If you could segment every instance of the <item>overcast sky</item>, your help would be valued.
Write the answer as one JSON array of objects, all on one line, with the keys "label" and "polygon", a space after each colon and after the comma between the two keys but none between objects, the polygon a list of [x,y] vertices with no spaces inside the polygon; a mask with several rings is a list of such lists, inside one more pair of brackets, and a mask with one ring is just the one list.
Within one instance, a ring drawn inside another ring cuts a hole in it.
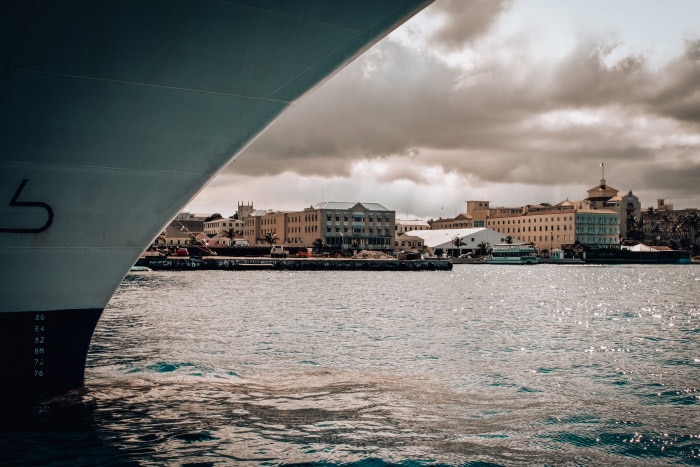
[{"label": "overcast sky", "polygon": [[608,184],[625,193],[631,189],[647,208],[663,197],[677,208],[700,207],[700,0],[568,0],[471,0],[438,0],[294,106],[225,169],[186,208],[192,212],[234,214],[238,201],[252,202],[257,209],[299,210],[322,201],[379,202],[403,218],[448,218],[465,211],[465,200],[490,200],[492,205],[508,206],[584,199],[587,190],[599,183],[603,161]]}]

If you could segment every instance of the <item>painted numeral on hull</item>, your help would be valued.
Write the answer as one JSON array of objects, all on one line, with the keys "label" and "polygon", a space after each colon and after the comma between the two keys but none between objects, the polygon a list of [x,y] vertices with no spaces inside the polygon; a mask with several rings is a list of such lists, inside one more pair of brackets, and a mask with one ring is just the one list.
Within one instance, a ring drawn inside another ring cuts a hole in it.
[{"label": "painted numeral on hull", "polygon": [[21,193],[28,181],[28,179],[23,179],[11,200],[8,206],[39,208],[46,210],[48,217],[47,221],[40,227],[36,228],[6,228],[0,227],[0,233],[4,232],[17,233],[40,233],[48,229],[52,225],[54,214],[53,209],[47,203],[41,202],[35,202],[19,201],[18,199]]}]

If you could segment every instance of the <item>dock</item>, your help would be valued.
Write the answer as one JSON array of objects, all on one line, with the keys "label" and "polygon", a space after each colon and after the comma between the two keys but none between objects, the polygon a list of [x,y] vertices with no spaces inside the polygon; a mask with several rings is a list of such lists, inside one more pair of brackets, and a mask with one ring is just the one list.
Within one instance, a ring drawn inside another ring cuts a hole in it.
[{"label": "dock", "polygon": [[395,259],[362,259],[340,258],[280,258],[258,257],[229,257],[210,256],[206,257],[141,257],[134,266],[144,266],[156,271],[213,270],[349,270],[376,271],[447,271],[452,270],[453,265],[451,261],[446,259],[399,260]]}]

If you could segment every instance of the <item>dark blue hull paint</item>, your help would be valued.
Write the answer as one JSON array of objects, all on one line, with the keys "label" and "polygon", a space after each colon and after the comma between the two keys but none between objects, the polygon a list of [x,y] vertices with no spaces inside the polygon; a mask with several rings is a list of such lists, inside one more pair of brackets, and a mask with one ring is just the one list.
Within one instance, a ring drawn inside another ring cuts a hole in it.
[{"label": "dark blue hull paint", "polygon": [[24,312],[8,312],[0,313],[0,355],[3,375],[12,377],[12,381],[5,380],[0,386],[0,393],[5,401],[18,399],[31,400],[63,393],[71,389],[79,388],[83,385],[86,356],[93,332],[101,314],[102,309]]}]

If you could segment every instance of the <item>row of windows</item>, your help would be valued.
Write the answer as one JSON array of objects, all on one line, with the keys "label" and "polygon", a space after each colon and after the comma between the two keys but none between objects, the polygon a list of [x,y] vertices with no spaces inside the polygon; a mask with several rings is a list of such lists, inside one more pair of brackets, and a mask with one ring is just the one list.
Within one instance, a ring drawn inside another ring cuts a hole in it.
[{"label": "row of windows", "polygon": [[[367,225],[370,227],[374,227],[374,223],[371,219],[368,223],[364,222],[364,220],[353,220],[353,225],[358,225],[362,226]],[[386,222],[385,221],[384,226],[388,228],[390,227],[390,222]],[[327,226],[334,225],[333,221],[327,221]],[[347,227],[350,224],[347,222],[343,222],[342,225]],[[381,227],[382,225],[381,221],[378,221],[377,224],[378,227]],[[340,226],[340,222],[336,222],[335,224]]]},{"label": "row of windows", "polygon": [[[305,214],[303,217],[303,221],[307,223],[310,222],[314,222],[318,220],[318,215],[317,213],[314,213],[310,214]],[[296,215],[292,216],[289,216],[289,222],[302,222],[302,216],[300,215]]]},{"label": "row of windows", "polygon": [[[375,229],[371,228],[366,229],[358,227],[352,229],[353,234],[364,234],[375,235]],[[390,229],[386,229],[376,228],[376,235],[390,235]],[[332,233],[333,231],[332,226],[326,226],[326,233]],[[339,234],[340,228],[335,226],[334,232]],[[343,230],[344,233],[348,233],[349,230],[348,227],[344,227]]]},{"label": "row of windows", "polygon": [[419,241],[414,243],[415,242],[407,241],[400,241],[400,246],[398,241],[395,241],[395,246],[407,247],[421,247],[423,243]]},{"label": "row of windows", "polygon": [[588,226],[586,229],[582,226],[577,226],[577,234],[587,233],[588,234],[617,234],[618,232],[617,227],[612,227],[608,228],[604,227],[597,227],[599,228]]},{"label": "row of windows", "polygon": [[585,216],[581,215],[576,217],[577,223],[582,224],[580,223],[595,224],[618,224],[618,220],[616,216]]},{"label": "row of windows", "polygon": [[421,226],[414,226],[396,225],[395,228],[396,231],[405,232],[415,230],[426,230],[430,229],[429,227]]},{"label": "row of windows", "polygon": [[617,237],[607,237],[607,241],[605,237],[595,237],[587,236],[589,237],[581,236],[577,236],[577,240],[582,243],[589,244],[602,244],[606,243],[611,244],[617,244],[618,242]]},{"label": "row of windows", "polygon": [[[235,227],[237,223],[233,222],[227,222],[214,221],[210,222],[206,222],[203,224],[205,229],[207,228],[209,229],[213,229],[229,227]],[[241,226],[244,223],[240,222]]]},{"label": "row of windows", "polygon": [[389,238],[383,237],[379,237],[361,238],[351,239],[347,237],[327,237],[326,242],[330,245],[336,245],[341,246],[344,248],[350,247],[355,248],[355,245],[359,247],[367,245],[384,247],[386,248],[390,246],[391,242]]},{"label": "row of windows", "polygon": [[[364,222],[365,216],[371,223],[374,218],[379,222],[383,219],[387,222],[391,221],[391,216],[388,214],[382,214],[378,213],[374,215],[371,213],[367,213],[367,216],[363,213],[352,213],[353,222]],[[334,218],[336,222],[339,222],[341,217],[341,213],[327,213],[326,217],[328,222]],[[343,213],[342,215],[344,223],[349,221],[349,213]]]},{"label": "row of windows", "polygon": [[455,223],[449,224],[437,223],[435,224],[444,228],[450,229],[455,228],[453,229],[462,228],[468,228],[472,225],[471,221],[470,223]]},{"label": "row of windows", "polygon": [[[505,227],[497,228],[495,229],[501,233],[521,233],[521,227]],[[526,231],[524,225],[522,228],[522,233],[527,232],[538,231],[538,226],[528,226]],[[543,226],[539,225],[539,231],[549,231],[548,225]],[[563,228],[560,229],[560,225],[556,225],[556,230],[558,231],[560,230],[567,231],[567,225],[563,225]],[[551,231],[555,231],[554,226],[553,225]],[[570,225],[568,230],[572,230],[572,226]]]},{"label": "row of windows", "polygon": [[[510,225],[521,224],[521,219],[523,224],[528,223],[547,222],[548,220],[546,217],[529,217],[527,218],[519,219],[495,220],[491,221],[491,225]],[[564,216],[563,221],[573,221],[573,216]],[[561,216],[557,216],[555,221],[560,222]],[[550,217],[548,222],[554,222],[554,217]]]},{"label": "row of windows", "polygon": [[532,242],[556,241],[557,242],[573,242],[573,235],[556,235],[555,239],[553,235],[549,237],[540,235],[541,236],[524,236],[520,239],[523,241]]},{"label": "row of windows", "polygon": [[[304,226],[304,232],[307,233],[313,233],[318,231],[318,226],[316,225],[306,225],[308,226]],[[291,226],[293,227],[288,227],[287,232],[288,233],[299,233],[303,230],[301,230],[301,226]]]}]

